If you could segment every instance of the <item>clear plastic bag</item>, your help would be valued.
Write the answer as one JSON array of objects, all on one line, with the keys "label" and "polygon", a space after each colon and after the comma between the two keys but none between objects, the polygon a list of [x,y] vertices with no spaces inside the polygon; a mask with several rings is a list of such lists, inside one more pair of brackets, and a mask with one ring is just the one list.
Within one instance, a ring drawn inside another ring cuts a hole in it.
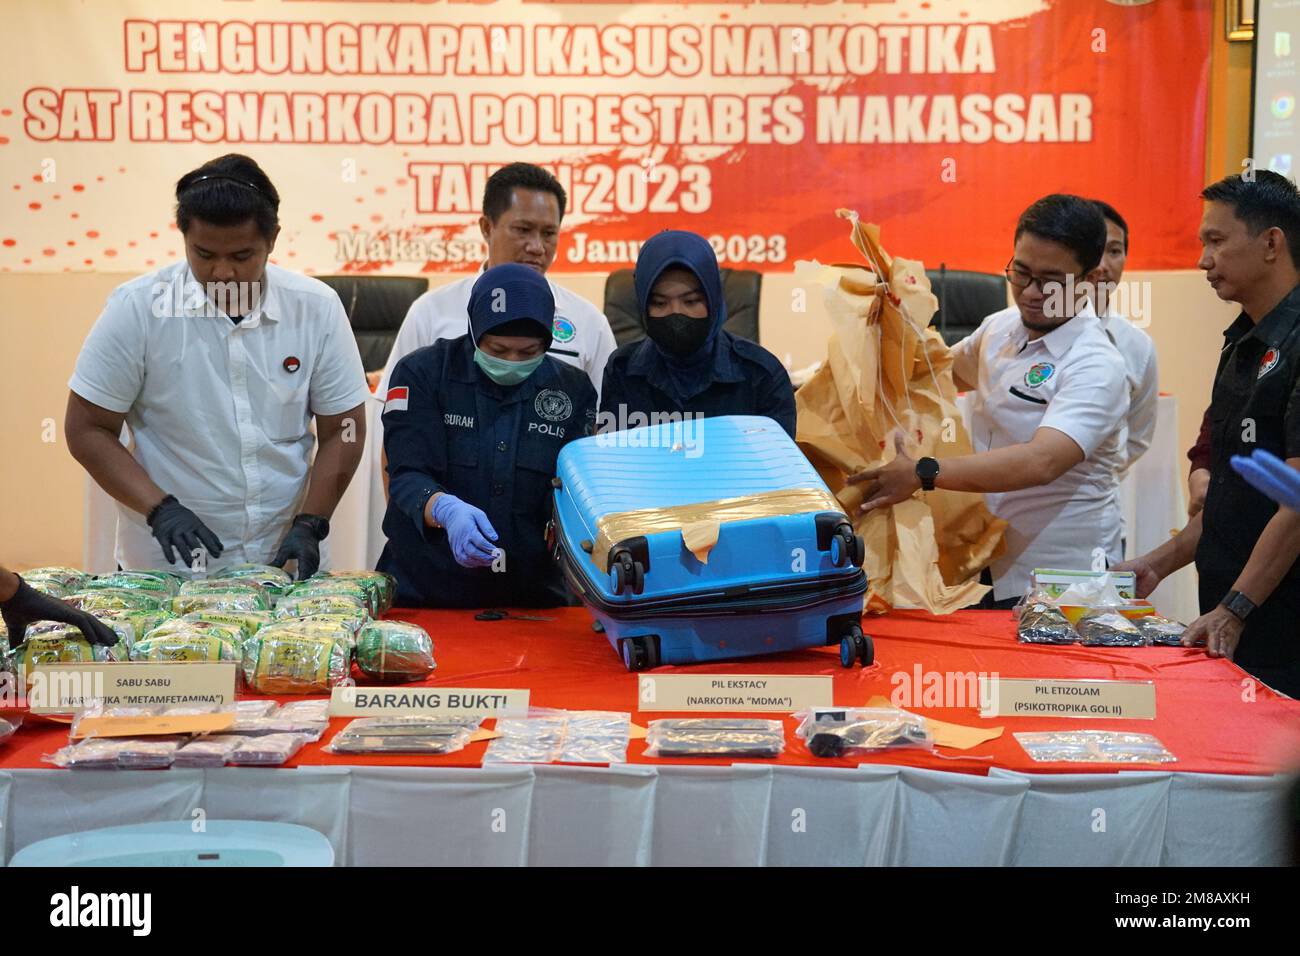
[{"label": "clear plastic bag", "polygon": [[212,734],[198,737],[182,745],[176,753],[172,766],[178,768],[198,768],[223,766],[234,751],[247,738],[234,734]]},{"label": "clear plastic bag", "polygon": [[164,769],[171,766],[177,751],[184,738],[179,736],[152,736],[139,738],[126,738],[124,744],[118,752],[117,765],[119,769]]},{"label": "clear plastic bag", "polygon": [[1176,758],[1155,736],[1134,733],[1084,730],[1052,732],[1018,732],[1013,735],[1028,755],[1037,762],[1130,763],[1161,763],[1176,762]]},{"label": "clear plastic bag", "polygon": [[261,736],[244,738],[238,746],[228,755],[227,762],[234,765],[276,766],[284,764],[298,753],[308,740],[303,735],[294,733],[274,733]]},{"label": "clear plastic bag", "polygon": [[126,738],[107,739],[91,738],[61,748],[53,754],[43,756],[43,761],[50,763],[57,767],[80,770],[91,769],[117,769],[118,754],[131,742]]},{"label": "clear plastic bag", "polygon": [[780,720],[740,718],[665,718],[651,721],[647,731],[645,757],[742,757],[775,758],[785,750],[784,726]]},{"label": "clear plastic bag", "polygon": [[407,716],[357,718],[351,722],[323,749],[332,753],[412,753],[439,754],[456,752],[464,748],[480,721],[475,718]]},{"label": "clear plastic bag", "polygon": [[59,767],[82,770],[87,769],[163,769],[171,765],[182,738],[175,736],[133,738],[89,738],[62,748],[54,754],[43,757],[44,761]]},{"label": "clear plastic bag", "polygon": [[230,580],[255,583],[273,597],[278,597],[288,592],[293,587],[293,577],[280,568],[266,565],[246,563],[227,567],[215,572],[209,580]]},{"label": "clear plastic bag", "polygon": [[795,734],[805,741],[810,751],[818,757],[837,757],[852,751],[872,752],[896,748],[934,749],[934,740],[924,719],[901,709],[889,707],[861,708],[816,708],[795,715],[803,718]]},{"label": "clear plastic bag", "polygon": [[491,740],[483,762],[536,763],[566,762],[583,763],[625,763],[630,724],[630,714],[621,712],[548,710],[539,708],[531,711],[528,718],[498,718],[495,730],[503,736]]},{"label": "clear plastic bag", "polygon": [[205,620],[172,619],[165,622],[147,633],[132,648],[131,659],[137,661],[204,661],[241,660],[242,633],[237,627]]},{"label": "clear plastic bag", "polygon": [[1077,641],[1077,634],[1062,611],[1042,589],[1030,591],[1016,609],[1018,618],[1017,640],[1024,643],[1069,644]]},{"label": "clear plastic bag", "polygon": [[271,732],[298,733],[308,738],[311,742],[318,741],[329,726],[328,699],[314,699],[286,703],[266,719]]},{"label": "clear plastic bag", "polygon": [[310,593],[296,594],[291,593],[280,599],[275,610],[276,617],[280,619],[325,614],[360,614],[368,616],[369,612],[367,600],[363,597],[335,593],[327,594],[314,594]]},{"label": "clear plastic bag", "polygon": [[1145,642],[1141,632],[1134,623],[1113,607],[1099,607],[1085,613],[1075,626],[1083,646],[1142,646]]},{"label": "clear plastic bag", "polygon": [[239,631],[241,647],[243,642],[252,637],[263,627],[274,622],[272,611],[222,611],[209,609],[189,612],[179,620],[187,622],[202,622],[219,624]]},{"label": "clear plastic bag", "polygon": [[1181,640],[1187,626],[1158,615],[1148,615],[1138,618],[1134,623],[1145,642],[1150,645],[1161,646],[1181,646]]}]

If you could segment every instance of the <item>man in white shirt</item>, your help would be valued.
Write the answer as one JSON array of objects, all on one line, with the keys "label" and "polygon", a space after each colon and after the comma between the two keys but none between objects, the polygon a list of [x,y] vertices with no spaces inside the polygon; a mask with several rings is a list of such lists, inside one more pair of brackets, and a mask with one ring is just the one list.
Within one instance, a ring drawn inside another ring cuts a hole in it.
[{"label": "man in white shirt", "polygon": [[[365,428],[363,405],[369,394],[358,349],[338,295],[322,283],[266,263],[278,234],[278,194],[264,172],[249,158],[230,153],[187,174],[177,183],[177,225],[185,240],[186,259],[116,288],[84,344],[71,380],[65,427],[70,452],[118,505],[116,560],[124,568],[159,567],[160,548],[164,563],[214,568],[242,562],[285,564],[294,560],[300,580],[317,571],[329,518],[361,459]],[[123,424],[131,431],[133,451],[119,441]]]},{"label": "man in white shirt", "polygon": [[1024,594],[1034,567],[1079,568],[1120,561],[1121,516],[1117,493],[1122,454],[1119,434],[1129,406],[1125,364],[1103,329],[1089,300],[1074,288],[1094,277],[1106,243],[1103,214],[1090,200],[1059,194],[1040,198],[1023,213],[1016,227],[1014,254],[1006,269],[1016,306],[988,316],[974,333],[952,347],[957,386],[975,391],[970,425],[975,454],[942,459],[908,457],[902,436],[896,436],[896,457],[884,466],[864,470],[848,480],[867,483],[863,511],[895,504],[922,490],[937,488],[983,493],[990,511],[1007,521],[1006,552],[990,566],[994,591],[985,606],[1009,607]]},{"label": "man in white shirt", "polygon": [[[561,222],[566,208],[566,195],[560,183],[544,169],[527,163],[513,163],[498,170],[487,180],[479,226],[489,253],[480,271],[506,263],[524,264],[545,275],[556,255]],[[587,300],[553,282],[549,283],[556,303],[552,345],[547,353],[584,371],[599,393],[607,359],[617,345],[606,316]],[[426,292],[412,304],[395,340],[377,394],[387,395],[388,379],[397,362],[415,349],[433,344],[438,339],[455,339],[468,332],[468,301],[478,273]]]},{"label": "man in white shirt", "polygon": [[1127,223],[1116,209],[1103,201],[1094,200],[1104,217],[1107,231],[1106,247],[1098,270],[1094,303],[1103,328],[1125,361],[1130,400],[1129,413],[1123,428],[1124,463],[1120,475],[1121,479],[1151,444],[1156,425],[1159,383],[1156,351],[1150,336],[1117,310],[1115,291],[1122,279],[1129,247],[1129,233]]}]

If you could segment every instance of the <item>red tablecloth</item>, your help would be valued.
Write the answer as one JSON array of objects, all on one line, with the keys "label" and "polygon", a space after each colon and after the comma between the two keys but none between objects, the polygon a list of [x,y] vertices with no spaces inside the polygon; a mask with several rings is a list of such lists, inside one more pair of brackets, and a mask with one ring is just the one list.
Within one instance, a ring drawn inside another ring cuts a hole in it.
[{"label": "red tablecloth", "polygon": [[[1228,661],[1207,658],[1202,650],[1173,648],[1102,648],[1032,646],[1016,643],[1010,612],[963,611],[941,618],[918,612],[900,612],[865,622],[875,640],[876,662],[871,668],[841,669],[836,648],[817,649],[737,662],[660,668],[654,673],[697,672],[739,674],[767,673],[832,675],[836,704],[863,704],[874,695],[889,696],[902,682],[931,674],[972,673],[1013,677],[1153,680],[1157,691],[1156,720],[1067,719],[1050,717],[978,718],[974,700],[966,708],[911,707],[920,714],[956,723],[1005,728],[1002,735],[969,751],[896,749],[875,755],[826,759],[814,757],[792,733],[797,722],[787,717],[787,748],[779,763],[787,765],[851,766],[871,762],[984,774],[991,766],[1027,772],[1109,772],[1132,769],[1264,775],[1293,768],[1300,762],[1300,703],[1265,688]],[[472,611],[395,611],[390,616],[425,626],[434,639],[438,670],[428,684],[480,688],[530,688],[532,706],[629,711],[638,725],[670,714],[638,712],[636,675],[627,672],[604,636],[591,631],[589,614],[578,607],[528,613],[555,617],[554,622],[474,621]],[[1107,765],[1034,763],[1015,741],[1012,732],[1058,729],[1124,730],[1155,734],[1178,759],[1170,765]],[[478,766],[487,744],[481,742],[446,757],[331,755],[321,749],[347,721],[337,718],[321,742],[306,747],[290,765],[385,765]],[[40,757],[66,743],[67,728],[31,719],[0,751],[0,769],[44,767]],[[642,756],[643,740],[629,745],[628,762],[651,764],[668,762]],[[706,759],[673,763],[711,763]]]}]

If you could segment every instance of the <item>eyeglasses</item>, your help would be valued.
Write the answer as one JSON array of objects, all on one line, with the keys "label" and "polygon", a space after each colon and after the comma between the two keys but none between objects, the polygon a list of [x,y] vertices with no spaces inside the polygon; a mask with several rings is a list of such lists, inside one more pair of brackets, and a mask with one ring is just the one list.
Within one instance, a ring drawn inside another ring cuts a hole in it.
[{"label": "eyeglasses", "polygon": [[[1063,285],[1069,277],[1065,276],[1059,276],[1046,277],[1036,276],[1029,272],[1015,267],[1014,258],[1008,262],[1004,270],[1005,277],[1012,286],[1022,289],[1027,288],[1031,285],[1036,284],[1040,293],[1047,295],[1047,285]],[[1075,276],[1076,281],[1083,277]]]}]

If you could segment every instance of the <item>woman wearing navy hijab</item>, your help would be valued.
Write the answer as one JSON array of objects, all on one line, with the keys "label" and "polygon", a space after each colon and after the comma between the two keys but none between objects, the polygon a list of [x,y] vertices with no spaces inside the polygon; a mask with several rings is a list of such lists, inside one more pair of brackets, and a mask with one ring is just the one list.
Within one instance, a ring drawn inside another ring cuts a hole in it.
[{"label": "woman wearing navy hijab", "polygon": [[596,395],[587,374],[548,355],[555,305],[549,284],[537,271],[519,264],[505,264],[485,271],[473,286],[468,306],[469,334],[414,350],[393,367],[383,417],[390,497],[383,524],[387,542],[377,568],[395,576],[397,605],[438,607],[555,606],[570,602],[559,569],[547,551],[543,533],[551,512],[551,482],[561,446],[593,429]]},{"label": "woman wearing navy hijab", "polygon": [[622,346],[612,354],[606,366],[601,393],[600,430],[625,428],[637,412],[651,422],[655,414],[696,413],[706,417],[736,414],[768,416],[794,437],[796,418],[793,390],[787,371],[773,355],[754,342],[733,336],[722,328],[727,313],[716,255],[704,237],[686,231],[668,230],[655,235],[642,246],[635,269],[634,284],[647,339]]}]

